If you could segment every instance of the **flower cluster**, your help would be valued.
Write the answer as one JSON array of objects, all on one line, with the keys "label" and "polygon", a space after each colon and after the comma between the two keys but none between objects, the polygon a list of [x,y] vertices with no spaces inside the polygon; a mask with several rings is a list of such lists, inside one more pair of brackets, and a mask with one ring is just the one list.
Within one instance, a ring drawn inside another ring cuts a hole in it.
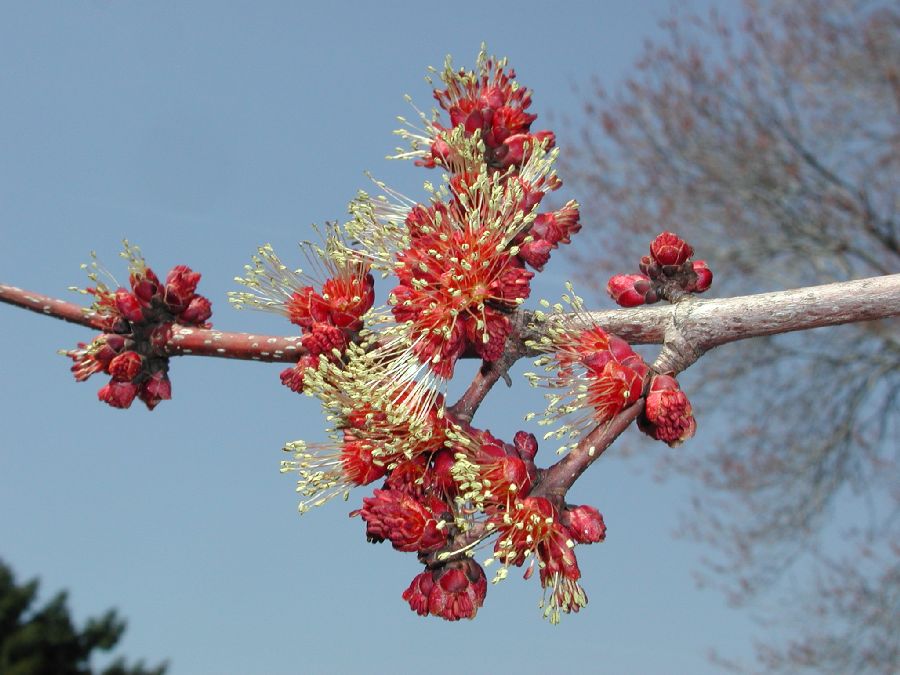
[{"label": "flower cluster", "polygon": [[338,360],[352,339],[363,328],[363,316],[374,305],[374,280],[367,264],[346,245],[342,231],[335,225],[329,225],[325,234],[323,247],[306,241],[300,245],[311,267],[319,271],[318,275],[306,275],[302,269],[290,270],[279,258],[269,243],[259,248],[250,265],[245,266],[245,276],[235,278],[250,290],[229,293],[230,302],[238,309],[246,307],[282,314],[301,329],[304,353],[295,366],[281,372],[281,382],[297,393],[303,390],[306,369],[317,367],[321,357],[334,361]]},{"label": "flower cluster", "polygon": [[481,53],[475,71],[455,71],[448,61],[441,75],[445,88],[434,92],[437,101],[449,113],[451,127],[423,117],[427,130],[418,136],[406,130],[398,132],[412,142],[412,149],[396,156],[415,158],[420,166],[441,166],[450,174],[426,203],[416,202],[378,184],[385,194],[373,199],[364,193],[350,206],[354,219],[346,227],[376,268],[399,279],[389,298],[391,319],[397,324],[394,334],[420,366],[408,368],[410,378],[450,379],[459,356],[470,351],[487,361],[497,361],[513,328],[511,317],[530,293],[531,270],[542,271],[553,249],[568,242],[580,228],[578,204],[571,201],[556,211],[537,212],[544,196],[562,185],[553,168],[557,156],[551,132],[531,133],[530,92],[518,86],[504,61],[496,61]]},{"label": "flower cluster", "polygon": [[539,424],[559,426],[545,434],[545,438],[567,439],[567,443],[559,448],[558,453],[574,446],[589,428],[605,424],[622,411],[640,399],[649,369],[640,356],[622,339],[605,331],[583,311],[583,301],[569,285],[569,293],[563,297],[572,311],[566,312],[562,304],[555,304],[550,313],[536,312],[534,316],[544,336],[539,341],[529,343],[531,348],[543,353],[534,363],[544,372],[525,374],[533,386],[543,386],[552,390],[547,395],[548,403]]},{"label": "flower cluster", "polygon": [[445,128],[438,120],[427,120],[428,135],[424,137],[404,134],[414,141],[414,150],[421,150],[421,155],[417,157],[417,164],[428,167],[446,166],[458,158],[458,149],[448,137],[453,130],[461,128],[469,135],[478,134],[485,146],[484,159],[491,168],[501,169],[521,165],[531,150],[542,145],[553,147],[556,136],[550,131],[531,132],[530,128],[537,116],[526,111],[532,103],[530,90],[521,87],[515,79],[515,71],[508,68],[506,59],[490,58],[482,48],[474,71],[454,70],[450,57],[446,61],[440,77],[447,89],[434,89],[434,99],[449,116],[450,126]]},{"label": "flower cluster", "polygon": [[712,281],[712,272],[703,260],[690,260],[694,252],[692,247],[672,232],[663,232],[650,244],[650,255],[642,257],[639,264],[640,274],[619,274],[612,276],[607,285],[607,292],[618,305],[625,307],[633,307],[656,302],[663,297],[672,298],[672,290],[683,293],[702,293],[710,288]]},{"label": "flower cluster", "polygon": [[[533,434],[520,430],[511,443],[471,424],[472,406],[445,405],[446,386],[461,356],[480,356],[486,370],[496,367],[522,322],[518,308],[530,295],[532,278],[546,266],[553,251],[580,230],[578,205],[572,201],[555,210],[539,211],[545,197],[562,185],[554,169],[557,153],[552,132],[532,130],[531,93],[518,85],[505,63],[481,53],[474,71],[455,71],[448,60],[434,95],[450,122],[422,117],[424,132],[401,131],[412,147],[396,155],[445,172],[439,185],[426,184],[427,199],[413,200],[376,181],[377,196],[360,193],[350,205],[350,221],[328,226],[323,245],[301,244],[314,275],[289,270],[268,245],[261,248],[238,281],[248,289],[231,295],[232,304],[280,313],[301,329],[303,350],[299,362],[280,376],[287,387],[320,400],[329,426],[325,442],[287,442],[281,471],[296,475],[301,514],[364,485],[377,486],[351,514],[364,522],[366,540],[416,555],[425,566],[402,595],[413,611],[454,621],[473,618],[486,599],[487,581],[483,565],[498,565],[495,582],[507,577],[510,567],[524,567],[526,579],[538,568],[545,617],[553,622],[587,604],[574,547],[604,541],[606,530],[602,515],[593,507],[568,505],[561,495],[543,493],[535,460],[539,443]],[[547,435],[574,440],[590,428],[603,425],[642,396],[649,369],[627,343],[585,320],[575,297],[575,316],[543,316],[542,365],[551,374],[545,382],[555,390],[544,421],[576,417]],[[645,420],[664,441],[685,436],[685,413],[668,394]],[[374,271],[393,278],[385,307],[374,307]],[[492,553],[482,565],[474,560],[476,550],[491,547]]]},{"label": "flower cluster", "polygon": [[[450,121],[420,114],[424,131],[398,131],[412,146],[394,156],[444,171],[438,184],[425,183],[426,199],[413,200],[376,181],[379,195],[360,194],[351,202],[349,222],[327,224],[318,243],[300,243],[307,271],[289,268],[268,244],[260,247],[237,281],[245,288],[229,294],[233,306],[279,313],[300,330],[298,361],[279,375],[289,389],[320,400],[328,425],[324,442],[287,442],[281,470],[296,477],[301,514],[368,484],[376,487],[350,515],[363,521],[366,540],[416,555],[425,568],[401,595],[414,612],[453,621],[473,618],[486,599],[488,564],[498,567],[493,582],[506,578],[511,567],[523,567],[526,580],[538,569],[544,617],[554,623],[588,603],[574,548],[604,541],[607,526],[595,507],[566,504],[562,462],[541,472],[535,464],[539,441],[531,432],[518,431],[510,443],[472,424],[473,415],[494,382],[507,377],[510,363],[528,348],[538,353],[543,374],[527,374],[531,382],[551,389],[541,424],[556,425],[544,438],[566,439],[558,452],[577,447],[576,459],[595,456],[594,434],[645,396],[639,427],[654,438],[676,446],[696,430],[690,404],[672,375],[653,374],[632,347],[591,320],[572,288],[550,312],[537,311],[532,326],[518,308],[530,296],[532,279],[581,228],[578,203],[571,201],[554,210],[540,210],[546,196],[562,186],[554,168],[558,153],[552,131],[532,131],[531,92],[517,84],[514,71],[482,50],[473,71],[454,69],[448,58],[433,96]],[[77,381],[102,371],[111,377],[98,396],[113,407],[126,408],[138,397],[151,409],[171,396],[167,351],[174,324],[208,327],[210,302],[195,292],[201,275],[179,264],[161,281],[126,241],[130,289],[100,282],[98,263],[90,265],[91,320],[104,331],[90,343],[68,352]],[[633,306],[709,288],[712,274],[679,237],[663,232],[640,263],[641,274],[613,277],[609,289],[620,305]],[[463,356],[481,357],[482,369],[456,404],[446,405],[447,384]],[[385,306],[375,307],[375,273],[393,277]],[[476,550],[492,551],[481,564],[475,560]],[[541,336],[528,341],[520,331]]]},{"label": "flower cluster", "polygon": [[98,392],[99,399],[115,408],[128,408],[137,397],[151,410],[161,401],[171,398],[171,384],[167,374],[169,364],[165,349],[173,323],[191,326],[208,327],[207,321],[212,314],[209,300],[195,291],[202,275],[183,265],[174,266],[162,283],[145,263],[138,248],[125,243],[123,257],[128,258],[130,290],[113,283],[115,290],[100,280],[102,270],[96,260],[86,267],[93,286],[80,291],[94,297],[92,308],[95,323],[104,331],[89,343],[79,343],[77,348],[61,352],[73,360],[72,370],[77,381],[84,381],[95,373],[104,372],[112,377]]}]

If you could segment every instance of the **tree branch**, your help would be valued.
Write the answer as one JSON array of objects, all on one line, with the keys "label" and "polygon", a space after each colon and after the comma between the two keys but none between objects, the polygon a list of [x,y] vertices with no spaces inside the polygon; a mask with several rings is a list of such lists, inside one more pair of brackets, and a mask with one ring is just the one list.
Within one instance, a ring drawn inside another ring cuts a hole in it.
[{"label": "tree branch", "polygon": [[[687,352],[670,358],[662,369],[680,373],[704,352],[714,347],[737,340],[834,325],[900,316],[900,274],[884,276],[763,294],[704,300],[693,297],[685,298],[673,305],[585,313],[586,318],[633,344],[691,345]],[[166,350],[172,355],[192,355],[294,363],[303,352],[297,335],[286,337],[223,332],[218,330],[183,327],[175,324]],[[0,301],[63,320],[94,328],[94,313],[77,305],[0,283]],[[511,342],[507,349],[519,351],[521,356],[534,354]],[[521,333],[521,341],[541,337],[526,330]]]},{"label": "tree branch", "polygon": [[95,322],[96,313],[89,309],[76,304],[37,293],[24,290],[14,286],[0,284],[0,301],[54,318],[95,329],[99,329]]},{"label": "tree branch", "polygon": [[[525,355],[526,349],[518,329],[514,329],[509,337],[502,357],[496,361],[490,362],[484,362],[472,382],[456,403],[447,410],[459,421],[471,422],[472,418],[489,391],[501,378],[511,385],[508,372],[518,359]],[[521,323],[521,316],[516,316],[517,323]]]}]

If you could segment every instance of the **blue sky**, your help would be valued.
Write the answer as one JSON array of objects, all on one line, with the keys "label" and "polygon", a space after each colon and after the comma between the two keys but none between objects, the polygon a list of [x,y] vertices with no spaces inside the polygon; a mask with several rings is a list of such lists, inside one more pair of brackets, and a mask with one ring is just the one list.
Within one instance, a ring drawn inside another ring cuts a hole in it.
[{"label": "blue sky", "polygon": [[[22,578],[40,575],[46,594],[67,587],[78,618],[117,606],[130,623],[120,652],[154,662],[169,657],[172,673],[431,672],[482,671],[644,673],[712,673],[704,657],[709,647],[745,656],[755,627],[747,615],[726,608],[720,595],[695,589],[691,574],[703,551],[672,536],[679,509],[687,506],[688,488],[677,482],[661,485],[609,453],[576,485],[569,498],[599,507],[610,529],[606,543],[578,549],[590,605],[555,628],[540,620],[538,584],[515,575],[490,591],[476,621],[453,624],[415,616],[399,596],[420,568],[413,556],[366,544],[361,522],[346,517],[366,492],[298,517],[293,480],[277,472],[285,440],[323,438],[323,423],[315,401],[291,393],[277,382],[280,366],[183,358],[172,364],[174,399],[155,410],[115,411],[95,401],[101,380],[76,385],[57,350],[90,338],[90,331],[1,306],[0,375],[5,386],[0,427],[0,553]],[[587,87],[592,74],[615,87],[668,7],[668,2],[570,2],[553,9],[543,3],[317,3],[132,3],[99,1],[4,3],[0,8],[0,281],[64,297],[68,286],[86,283],[79,266],[93,249],[114,273],[126,277],[117,255],[123,236],[138,244],[159,274],[182,262],[203,273],[200,291],[212,299],[217,328],[290,334],[292,326],[272,316],[231,310],[224,298],[256,247],[269,241],[289,261],[312,223],[343,218],[347,201],[368,184],[366,170],[411,196],[422,195],[421,183],[437,176],[385,157],[397,146],[395,116],[411,114],[403,93],[427,110],[432,104],[424,70],[451,53],[458,65],[471,65],[481,43],[510,59],[522,83],[533,89],[539,128],[555,128],[563,152],[578,136],[562,119],[582,120],[576,85]],[[475,422],[508,439],[540,401],[517,376],[514,390],[493,391]],[[532,296],[556,298],[569,275],[567,256],[556,254]],[[662,445],[638,445],[643,453],[687,452],[705,439],[702,431],[692,443],[673,451]]]}]

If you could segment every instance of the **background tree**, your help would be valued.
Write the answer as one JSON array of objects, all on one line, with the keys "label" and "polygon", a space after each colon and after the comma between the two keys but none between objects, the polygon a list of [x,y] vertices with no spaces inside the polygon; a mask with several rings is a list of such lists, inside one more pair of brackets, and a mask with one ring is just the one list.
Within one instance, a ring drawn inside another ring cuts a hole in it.
[{"label": "background tree", "polygon": [[111,651],[119,641],[126,630],[126,623],[112,608],[98,618],[89,618],[82,629],[74,625],[67,604],[67,592],[61,591],[39,608],[34,607],[40,584],[36,578],[19,586],[10,567],[0,560],[0,671],[8,675],[89,675],[95,672],[105,675],[162,675],[166,670],[165,664],[152,668],[144,667],[142,660],[130,667],[121,656],[101,670],[92,670],[89,659],[96,650]]},{"label": "background tree", "polygon": [[[569,174],[591,218],[584,230],[599,243],[582,262],[586,274],[596,269],[596,250],[616,272],[622,259],[639,255],[642,237],[666,228],[711,245],[704,252],[725,288],[744,292],[800,283],[835,281],[900,270],[897,212],[900,147],[900,14],[892,3],[845,0],[805,0],[798,2],[746,2],[739,27],[717,17],[678,16],[666,22],[667,38],[647,45],[631,79],[613,94],[598,84],[584,97],[588,118]],[[900,658],[891,638],[898,633],[898,505],[898,395],[900,391],[900,345],[897,319],[844,326],[825,338],[813,333],[767,338],[734,350],[727,347],[704,360],[701,403],[715,401],[722,421],[719,442],[705,452],[691,452],[664,468],[696,477],[695,509],[686,520],[686,531],[717,549],[702,578],[722,583],[733,602],[744,602],[776,583],[788,568],[810,565],[820,582],[789,600],[838,622],[818,622],[793,644],[760,648],[759,654],[769,668],[896,669]],[[831,538],[838,528],[845,533],[852,523],[852,537]],[[846,626],[827,635],[824,625]]]}]

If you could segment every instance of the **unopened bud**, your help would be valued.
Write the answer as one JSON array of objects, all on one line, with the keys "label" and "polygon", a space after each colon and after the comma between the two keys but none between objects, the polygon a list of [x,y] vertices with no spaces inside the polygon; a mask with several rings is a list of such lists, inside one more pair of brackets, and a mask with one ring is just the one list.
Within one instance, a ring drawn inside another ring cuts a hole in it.
[{"label": "unopened bud", "polygon": [[142,383],[140,390],[138,395],[145,404],[149,410],[153,410],[160,401],[171,399],[171,383],[165,372],[159,371],[152,374],[150,378]]},{"label": "unopened bud", "polygon": [[195,295],[191,300],[187,307],[178,317],[180,322],[192,324],[200,324],[204,323],[211,317],[212,311],[210,301],[205,297],[201,295]]},{"label": "unopened bud", "polygon": [[144,319],[143,310],[141,304],[136,296],[123,288],[119,288],[116,292],[115,297],[116,306],[121,315],[128,321],[132,323],[141,323]]},{"label": "unopened bud", "polygon": [[674,378],[667,375],[658,375],[653,378],[646,400],[644,412],[638,420],[639,428],[645,433],[674,447],[679,445],[694,435],[696,428],[696,421],[692,413],[692,406]]},{"label": "unopened bud", "polygon": [[514,445],[520,457],[524,460],[533,460],[538,450],[538,444],[534,434],[524,431],[517,431],[514,437]]},{"label": "unopened bud", "polygon": [[663,232],[654,239],[650,246],[651,257],[660,265],[667,266],[679,266],[688,260],[693,254],[693,248],[683,240],[675,234],[671,232]]},{"label": "unopened bud", "polygon": [[163,300],[173,314],[178,314],[184,311],[194,296],[198,284],[201,277],[200,273],[195,272],[185,265],[177,265],[167,274],[163,296]]},{"label": "unopened bud", "polygon": [[602,542],[606,535],[606,527],[602,516],[596,508],[586,505],[568,507],[562,514],[562,521],[570,531],[574,540],[581,544],[588,544]]},{"label": "unopened bud", "polygon": [[623,307],[633,307],[656,302],[658,297],[652,286],[650,279],[644,275],[633,275],[619,274],[610,278],[607,287],[608,293],[616,303]]},{"label": "unopened bud", "polygon": [[98,398],[112,407],[124,409],[130,407],[138,391],[138,386],[130,382],[121,382],[112,380],[98,391]]},{"label": "unopened bud", "polygon": [[697,275],[697,279],[686,289],[691,292],[702,293],[710,288],[713,278],[713,274],[704,260],[696,260],[692,262],[693,271]]},{"label": "unopened bud", "polygon": [[130,382],[142,371],[143,361],[140,355],[133,351],[126,351],[112,358],[109,364],[108,369],[109,374],[118,382]]},{"label": "unopened bud", "polygon": [[130,275],[130,283],[134,294],[143,306],[149,306],[154,298],[158,295],[160,288],[160,284],[159,280],[151,269],[147,267]]}]

